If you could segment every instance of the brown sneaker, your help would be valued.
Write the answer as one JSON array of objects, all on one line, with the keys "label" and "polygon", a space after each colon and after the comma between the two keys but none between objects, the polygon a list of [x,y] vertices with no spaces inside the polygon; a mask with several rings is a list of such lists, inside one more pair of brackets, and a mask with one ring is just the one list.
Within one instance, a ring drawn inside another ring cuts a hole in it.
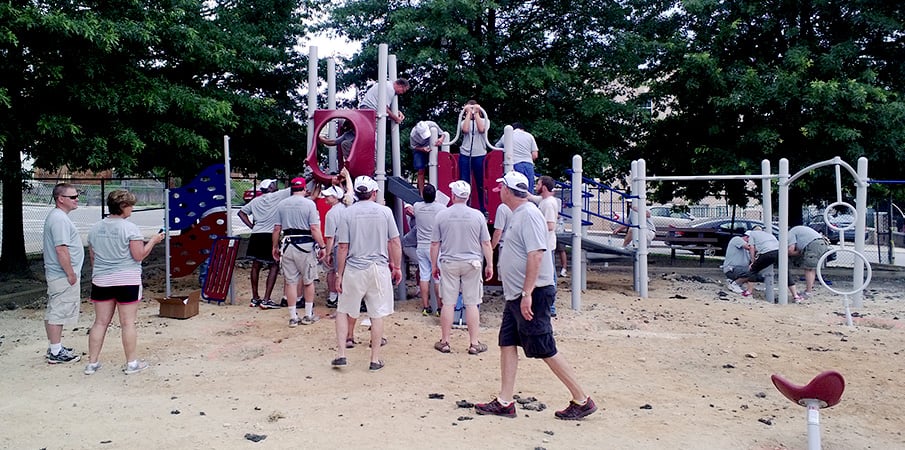
[{"label": "brown sneaker", "polygon": [[475,412],[480,415],[494,415],[512,418],[516,418],[515,402],[510,403],[508,406],[504,406],[496,399],[488,403],[475,404]]},{"label": "brown sneaker", "polygon": [[555,412],[555,417],[564,420],[579,420],[597,411],[597,407],[591,398],[589,396],[583,406],[571,400],[568,407],[563,410]]}]

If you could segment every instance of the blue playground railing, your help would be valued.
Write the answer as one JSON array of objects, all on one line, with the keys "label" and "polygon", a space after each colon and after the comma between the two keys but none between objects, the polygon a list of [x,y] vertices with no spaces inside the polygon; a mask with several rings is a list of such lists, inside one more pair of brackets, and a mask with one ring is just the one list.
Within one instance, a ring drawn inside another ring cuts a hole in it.
[{"label": "blue playground railing", "polygon": [[[589,226],[593,224],[590,218],[595,217],[624,226],[635,226],[627,223],[626,200],[638,198],[638,196],[623,192],[589,178],[581,177],[584,188],[581,193],[582,203],[581,209],[582,215],[582,226]],[[556,181],[559,191],[558,195],[562,201],[562,209],[559,213],[566,218],[571,218],[572,198],[572,183]],[[573,171],[567,170],[567,175],[571,177]],[[617,211],[622,213],[614,215]],[[614,205],[619,205],[615,209]]]}]

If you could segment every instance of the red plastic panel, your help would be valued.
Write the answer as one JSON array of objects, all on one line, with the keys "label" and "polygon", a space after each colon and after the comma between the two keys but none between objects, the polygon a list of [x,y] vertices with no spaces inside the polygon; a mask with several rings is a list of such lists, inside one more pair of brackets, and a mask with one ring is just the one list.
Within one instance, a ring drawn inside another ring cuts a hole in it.
[{"label": "red plastic panel", "polygon": [[[313,115],[314,127],[314,134],[309,137],[312,141],[311,150],[307,156],[306,161],[311,168],[315,179],[319,182],[327,185],[331,184],[331,176],[323,172],[319,164],[317,152],[318,143],[316,139],[323,127],[331,120],[341,118],[351,121],[355,134],[348,162],[348,171],[353,178],[363,175],[373,176],[376,168],[376,112],[372,110],[357,110],[345,109],[343,110],[316,110]],[[342,158],[340,158],[340,165],[343,165]]]},{"label": "red plastic panel", "polygon": [[215,239],[211,249],[211,254],[208,272],[202,291],[202,297],[208,301],[213,300],[223,302],[227,297],[230,287],[230,283],[233,273],[238,253],[240,238],[236,237],[219,237]]},{"label": "red plastic panel", "polygon": [[317,208],[320,220],[320,225],[322,236],[325,229],[325,220],[327,212],[332,208],[327,202],[326,198],[320,197],[314,200]]},{"label": "red plastic panel", "polygon": [[180,235],[170,237],[170,254],[171,276],[177,278],[190,275],[195,269],[207,259],[214,239],[221,236],[226,236],[226,211],[217,211],[209,214],[187,229],[182,231]]},{"label": "red plastic panel", "polygon": [[502,177],[503,173],[504,152],[495,150],[490,152],[485,156],[484,167],[484,179],[485,201],[485,206],[489,215],[489,223],[494,223],[496,211],[501,201],[499,192],[494,192],[493,189],[498,186],[496,180]]},{"label": "red plastic panel", "polygon": [[438,165],[437,169],[438,177],[438,186],[436,186],[437,190],[441,191],[451,199],[452,195],[448,184],[458,180],[459,175],[458,164],[458,154],[454,154],[447,152],[438,152]]},{"label": "red plastic panel", "polygon": [[819,374],[805,386],[799,386],[792,383],[778,375],[774,374],[771,378],[774,385],[784,396],[793,401],[804,406],[803,400],[808,399],[820,400],[822,408],[830,407],[839,403],[845,387],[845,383],[842,375],[834,371],[826,371]]}]

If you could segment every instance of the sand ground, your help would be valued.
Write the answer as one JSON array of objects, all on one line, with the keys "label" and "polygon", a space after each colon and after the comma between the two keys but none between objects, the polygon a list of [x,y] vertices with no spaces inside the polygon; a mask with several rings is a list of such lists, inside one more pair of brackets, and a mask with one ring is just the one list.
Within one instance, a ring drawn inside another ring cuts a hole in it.
[{"label": "sand ground", "polygon": [[[561,280],[555,329],[557,344],[601,409],[580,423],[556,420],[552,412],[567,405],[568,393],[543,362],[520,357],[516,391],[523,397],[536,397],[546,410],[520,409],[517,419],[480,416],[456,402],[488,402],[499,389],[499,350],[496,344],[502,298],[489,293],[481,310],[481,336],[491,349],[478,357],[467,354],[467,332],[454,329],[451,354],[436,353],[432,345],[439,337],[438,318],[421,316],[419,301],[401,301],[386,324],[385,369],[368,372],[367,329],[359,326],[356,335],[361,344],[348,352],[350,365],[339,371],[330,367],[335,345],[333,322],[319,299],[317,309],[324,319],[313,325],[287,328],[288,311],[249,309],[248,269],[237,269],[238,306],[201,303],[199,315],[187,320],[161,318],[155,300],[144,302],[139,313],[139,352],[152,366],[140,374],[125,377],[118,325],[111,326],[101,357],[104,367],[91,377],[82,373],[85,362],[56,366],[46,364],[42,309],[22,308],[0,312],[0,397],[0,448],[154,448],[374,448],[721,449],[806,449],[806,411],[778,394],[769,377],[775,372],[803,385],[821,370],[838,370],[848,382],[840,405],[821,411],[823,445],[825,449],[905,448],[905,418],[900,411],[905,397],[902,372],[905,362],[903,275],[876,276],[853,327],[845,326],[841,298],[824,290],[806,304],[782,306],[727,293],[717,269],[652,265],[649,299],[633,293],[630,266],[614,264],[592,267],[580,312],[569,309],[569,279]],[[94,318],[93,307],[84,302],[78,323],[65,329],[64,344],[87,353],[87,330]],[[146,271],[146,298],[163,296],[162,270],[152,264]],[[187,292],[198,285],[195,279],[175,280],[173,292]],[[266,435],[266,439],[252,444],[246,434]]]}]

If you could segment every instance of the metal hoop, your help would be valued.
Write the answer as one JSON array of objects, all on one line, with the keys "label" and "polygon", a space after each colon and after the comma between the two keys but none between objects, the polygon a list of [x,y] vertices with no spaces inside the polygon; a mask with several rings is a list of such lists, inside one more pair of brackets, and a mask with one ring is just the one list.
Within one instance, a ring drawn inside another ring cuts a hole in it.
[{"label": "metal hoop", "polygon": [[[863,254],[855,250],[844,248],[840,248],[838,249],[834,249],[823,254],[819,260],[816,269],[817,277],[821,284],[828,290],[836,294],[846,296],[855,294],[862,291],[867,287],[871,280],[872,274],[871,265]],[[866,267],[866,277],[861,285],[852,290],[847,292],[834,289],[827,284],[822,276],[821,269],[829,256],[839,252],[848,252],[853,254],[860,258]]]},{"label": "metal hoop", "polygon": [[[824,216],[824,221],[828,228],[838,232],[854,229],[858,221],[858,217],[857,210],[849,203],[841,201],[837,201],[827,206],[824,211],[823,218]],[[830,209],[835,210],[835,206],[843,206],[849,209],[854,220],[847,226],[843,228],[838,227],[831,223],[828,216]]]}]

